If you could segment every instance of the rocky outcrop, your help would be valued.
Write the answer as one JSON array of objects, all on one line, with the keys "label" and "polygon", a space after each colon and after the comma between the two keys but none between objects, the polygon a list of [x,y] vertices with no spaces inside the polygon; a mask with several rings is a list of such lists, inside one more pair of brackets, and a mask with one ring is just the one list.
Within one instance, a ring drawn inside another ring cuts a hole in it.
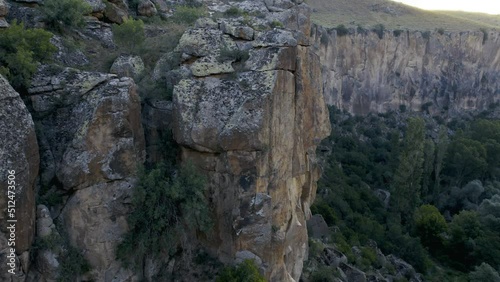
[{"label": "rocky outcrop", "polygon": [[306,220],[310,215],[309,208],[315,198],[316,182],[320,173],[315,156],[315,149],[321,139],[329,135],[330,129],[327,110],[321,91],[322,86],[319,59],[308,45],[309,20],[307,10],[304,6],[287,1],[291,4],[281,9],[279,13],[269,13],[267,6],[269,1],[243,1],[233,3],[243,9],[256,6],[263,11],[268,11],[270,19],[280,19],[285,28],[260,31],[253,29],[254,35],[249,37],[251,26],[236,20],[189,30],[183,35],[177,48],[183,59],[182,67],[191,71],[192,77],[181,80],[174,88],[174,138],[182,146],[182,161],[193,161],[209,178],[209,194],[215,222],[214,231],[201,242],[225,264],[253,257],[269,281],[298,281],[302,270],[302,263],[307,255],[307,239]]},{"label": "rocky outcrop", "polygon": [[124,281],[133,274],[123,269],[115,259],[115,248],[121,237],[128,230],[126,216],[129,211],[130,194],[135,181],[136,170],[144,160],[144,135],[141,123],[140,104],[133,80],[129,78],[119,78],[115,75],[77,71],[69,68],[61,70],[44,68],[34,78],[28,96],[37,126],[41,157],[41,174],[42,198],[51,193],[57,198],[62,198],[61,203],[51,208],[51,215],[58,218],[62,229],[67,233],[70,244],[80,250],[91,265],[91,278],[97,281]]},{"label": "rocky outcrop", "polygon": [[401,105],[419,112],[423,107],[434,113],[447,109],[453,112],[472,109],[482,110],[499,101],[498,90],[500,86],[499,76],[500,72],[500,34],[496,32],[457,32],[451,33],[427,32],[387,31],[380,36],[373,32],[367,31],[360,32],[352,30],[350,34],[341,37],[334,29],[327,30],[316,25],[312,32],[318,52],[321,56],[324,94],[327,103],[345,109],[354,114],[366,114],[370,112],[384,112],[391,109],[396,109]]},{"label": "rocky outcrop", "polygon": [[145,16],[149,17],[153,16],[157,14],[157,10],[155,6],[155,4],[148,0],[143,0],[138,4],[137,11],[140,16]]},{"label": "rocky outcrop", "polygon": [[134,78],[141,74],[145,69],[144,63],[141,58],[142,57],[136,56],[132,56],[122,55],[115,59],[110,69],[110,73],[113,73],[123,77],[123,76],[130,77]]},{"label": "rocky outcrop", "polygon": [[[0,190],[2,194],[0,198],[0,222],[2,222],[0,229],[0,281],[23,281],[29,267],[29,249],[35,236],[35,182],[39,168],[39,155],[34,123],[31,116],[19,95],[9,84],[6,79],[0,76],[0,129],[2,133],[0,140]],[[12,268],[6,263],[12,263],[9,257],[11,248],[15,248],[13,270],[14,268],[15,276],[7,271]],[[13,224],[15,229],[6,229]],[[12,223],[8,220],[18,220]]]}]

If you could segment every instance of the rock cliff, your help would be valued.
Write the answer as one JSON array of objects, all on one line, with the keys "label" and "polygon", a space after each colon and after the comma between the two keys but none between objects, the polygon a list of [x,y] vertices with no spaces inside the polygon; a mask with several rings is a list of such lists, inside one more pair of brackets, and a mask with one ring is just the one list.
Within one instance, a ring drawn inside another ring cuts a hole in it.
[{"label": "rock cliff", "polygon": [[[283,24],[282,28],[257,31],[235,20],[224,20],[187,31],[182,37],[177,48],[183,59],[182,67],[190,70],[193,75],[180,81],[174,88],[174,138],[182,146],[182,161],[193,161],[209,178],[209,195],[215,221],[214,232],[203,242],[224,264],[249,258],[254,258],[269,281],[298,281],[302,270],[303,261],[307,256],[307,239],[306,220],[310,215],[309,207],[315,199],[316,183],[320,173],[315,156],[315,150],[320,140],[329,134],[330,128],[327,111],[321,91],[320,60],[309,45],[308,37],[310,26],[307,7],[286,1],[275,1],[289,6],[277,7],[274,15]],[[269,13],[267,3],[256,1],[244,1],[239,5],[260,5],[265,12]]]},{"label": "rock cliff", "polygon": [[451,33],[404,31],[385,31],[382,35],[369,31],[357,31],[351,30],[349,34],[342,36],[337,34],[335,29],[328,30],[316,25],[312,31],[317,50],[321,57],[324,95],[328,104],[343,108],[354,114],[366,114],[370,112],[383,112],[404,105],[408,108],[419,111],[424,107],[434,113],[445,109],[455,112],[472,109],[487,109],[490,104],[497,103],[500,99],[498,91],[500,84],[499,76],[500,72],[500,34],[496,32],[455,32]]},{"label": "rock cliff", "polygon": [[[50,213],[53,219],[57,219],[63,232],[67,233],[70,245],[81,251],[90,264],[93,278],[97,281],[123,281],[133,274],[122,268],[115,258],[115,248],[121,237],[127,230],[126,216],[129,210],[129,197],[135,182],[136,169],[145,160],[144,135],[141,122],[141,110],[139,97],[136,93],[134,81],[129,78],[118,78],[114,75],[80,71],[68,68],[60,70],[52,70],[48,68],[39,71],[33,79],[27,100],[37,127],[37,134],[40,146],[40,188],[39,197],[43,200],[53,198],[61,200],[51,202]],[[37,271],[44,275],[44,269],[38,266]]]},{"label": "rock cliff", "polygon": [[[6,79],[0,76],[0,129],[2,133],[0,140],[0,187],[2,195],[0,199],[0,220],[2,224],[0,232],[0,280],[5,281],[23,281],[30,266],[30,248],[35,235],[35,182],[39,169],[39,155],[34,123],[31,116],[19,95],[9,84]],[[15,275],[11,275],[8,270],[12,268],[6,264],[11,262],[8,257],[11,248],[15,248]],[[17,219],[14,229],[7,229],[9,219]],[[11,194],[6,191],[12,191],[16,194]],[[7,183],[9,179],[15,182]],[[14,212],[12,212],[11,206],[14,206]],[[14,174],[14,178],[8,177]],[[14,189],[8,188],[14,185]],[[15,246],[9,243],[15,242]],[[11,175],[10,171],[15,171]]]},{"label": "rock cliff", "polygon": [[[208,177],[209,199],[215,224],[211,233],[206,236],[194,234],[199,242],[192,242],[194,246],[202,245],[225,264],[234,264],[248,258],[254,259],[269,281],[298,281],[308,252],[306,221],[310,216],[310,206],[315,198],[316,184],[321,172],[315,155],[316,145],[331,132],[327,109],[323,98],[320,59],[311,46],[309,8],[299,0],[265,0],[259,1],[203,1],[211,12],[223,13],[233,6],[237,8],[236,15],[218,19],[200,19],[195,27],[185,32],[172,56],[179,55],[180,65],[176,72],[173,102],[148,100],[143,109],[133,79],[124,76],[134,72],[120,72],[127,67],[128,61],[115,69],[118,75],[94,72],[59,66],[40,66],[22,98],[0,77],[0,127],[7,136],[1,140],[1,188],[6,191],[7,170],[16,170],[19,225],[16,248],[18,276],[0,276],[4,281],[47,281],[64,280],[65,262],[71,251],[83,256],[90,265],[91,272],[76,273],[78,281],[136,281],[140,275],[123,267],[117,259],[115,250],[128,228],[127,219],[131,206],[130,194],[137,181],[137,168],[145,162],[147,148],[149,163],[159,162],[159,137],[172,129],[176,141],[181,147],[181,162],[192,162]],[[125,1],[112,1],[103,6],[103,1],[89,1],[96,19],[88,20],[84,35],[95,26],[105,26],[105,32],[95,28],[95,38],[110,38],[110,27],[96,18],[119,22],[125,17],[116,9]],[[38,13],[37,5],[13,5],[10,16],[16,18],[27,15],[26,8]],[[156,13],[151,1],[141,1],[140,9],[143,14],[167,13],[160,5]],[[76,58],[60,47],[55,60],[62,65]],[[8,230],[0,231],[0,251],[6,251]],[[6,197],[0,197],[1,218],[5,220]],[[149,264],[167,268],[163,261]],[[102,40],[105,47],[114,46],[111,41]],[[33,17],[30,26],[36,26],[40,22]],[[6,8],[0,8],[0,18],[6,14]],[[54,247],[39,246],[50,242]],[[54,37],[53,42],[58,43],[62,38]]]}]

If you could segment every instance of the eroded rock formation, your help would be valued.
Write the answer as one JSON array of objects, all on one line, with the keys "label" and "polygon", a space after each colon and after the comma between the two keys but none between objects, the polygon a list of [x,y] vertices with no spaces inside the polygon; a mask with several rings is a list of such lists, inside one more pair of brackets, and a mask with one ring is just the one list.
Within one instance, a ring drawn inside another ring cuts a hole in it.
[{"label": "eroded rock formation", "polygon": [[432,113],[445,109],[456,112],[470,109],[487,109],[489,105],[500,101],[498,90],[500,86],[499,76],[500,72],[500,34],[496,32],[456,32],[450,33],[428,32],[386,31],[381,39],[376,33],[368,31],[358,32],[352,30],[350,35],[340,36],[333,30],[327,30],[321,27],[315,26],[312,32],[318,52],[321,56],[324,94],[327,103],[347,110],[354,114],[366,114],[370,112],[383,112],[404,105],[419,112],[424,104]]},{"label": "eroded rock formation", "polygon": [[123,269],[115,258],[115,248],[128,227],[126,217],[129,211],[130,194],[135,183],[136,170],[144,160],[144,135],[141,122],[140,103],[133,80],[129,78],[119,78],[115,75],[79,71],[67,68],[61,71],[45,69],[39,72],[33,80],[29,93],[29,99],[37,127],[41,158],[41,197],[50,193],[55,194],[62,198],[64,203],[51,208],[52,217],[57,218],[69,237],[70,244],[82,251],[92,268],[92,277],[97,281],[123,281],[133,274]]},{"label": "eroded rock formation", "polygon": [[[215,221],[214,233],[204,240],[204,245],[214,252],[222,262],[229,263],[247,258],[254,258],[270,281],[298,281],[302,270],[302,264],[307,255],[307,239],[306,220],[310,215],[309,208],[315,198],[316,182],[320,173],[315,156],[315,150],[320,140],[330,133],[328,114],[321,90],[322,86],[319,57],[310,49],[308,37],[310,26],[307,7],[282,0],[276,8],[284,27],[260,31],[255,30],[236,21],[222,20],[217,24],[206,24],[202,27],[190,30],[183,35],[177,48],[183,59],[182,67],[191,70],[192,76],[181,80],[174,88],[174,137],[182,147],[182,161],[193,161],[208,177],[210,190],[209,196]],[[244,1],[239,5],[262,5],[262,9],[267,10],[265,3],[257,1]]]}]

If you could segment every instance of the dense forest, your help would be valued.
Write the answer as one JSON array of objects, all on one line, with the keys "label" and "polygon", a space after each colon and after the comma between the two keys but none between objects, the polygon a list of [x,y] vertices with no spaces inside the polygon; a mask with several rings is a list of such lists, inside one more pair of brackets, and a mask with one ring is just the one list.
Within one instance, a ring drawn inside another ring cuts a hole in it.
[{"label": "dense forest", "polygon": [[[432,117],[428,112],[416,113],[407,112],[404,107],[389,113],[364,116],[354,116],[335,108],[329,108],[333,134],[320,146],[324,159],[323,176],[318,185],[317,199],[312,208],[313,214],[321,214],[329,227],[331,236],[326,241],[348,257],[349,262],[365,272],[383,268],[375,257],[374,244],[385,254],[393,254],[407,261],[428,281],[499,281],[500,253],[500,120],[493,118],[496,111],[493,105],[490,110],[475,115],[465,114],[455,118]],[[316,272],[316,281],[334,281]],[[357,257],[352,250],[361,248],[362,255]],[[312,256],[317,247],[311,246]]]}]

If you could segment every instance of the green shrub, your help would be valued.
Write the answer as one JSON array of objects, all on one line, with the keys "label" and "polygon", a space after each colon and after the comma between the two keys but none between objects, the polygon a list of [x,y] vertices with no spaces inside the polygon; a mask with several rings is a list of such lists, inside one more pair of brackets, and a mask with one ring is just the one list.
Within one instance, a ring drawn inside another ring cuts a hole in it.
[{"label": "green shrub", "polygon": [[232,6],[223,13],[225,17],[237,17],[241,16],[246,13],[242,10],[236,7]]},{"label": "green shrub", "polygon": [[60,282],[74,281],[74,278],[86,273],[91,270],[90,266],[88,262],[79,251],[79,250],[69,245],[66,247],[66,251],[63,257],[63,259],[59,260],[60,264],[60,272],[57,281]]},{"label": "green shrub", "polygon": [[482,282],[487,281],[496,282],[500,282],[500,276],[498,272],[492,267],[488,264],[483,262],[480,266],[476,266],[475,270],[469,273],[469,281],[472,282]]},{"label": "green shrub", "polygon": [[275,20],[273,21],[272,21],[270,25],[272,29],[273,28],[282,28],[285,26],[282,23],[276,20]]},{"label": "green shrub", "polygon": [[145,38],[144,28],[144,24],[142,20],[135,20],[131,17],[130,17],[121,24],[122,25],[114,24],[112,25],[113,38],[115,42],[118,46],[126,49],[129,53],[134,54],[138,53],[143,45]]},{"label": "green shrub", "polygon": [[340,36],[344,36],[349,34],[349,30],[345,25],[341,24],[339,25],[335,28],[337,32],[337,35]]},{"label": "green shrub", "polygon": [[431,32],[429,31],[425,31],[423,32],[422,33],[422,37],[427,40],[430,39]]},{"label": "green shrub", "polygon": [[358,24],[356,29],[357,33],[364,34],[368,31],[364,28],[364,27],[359,24]]},{"label": "green shrub", "polygon": [[402,34],[403,30],[397,29],[393,31],[393,35],[396,37],[398,37]]},{"label": "green shrub", "polygon": [[61,228],[59,223],[55,225],[57,232],[55,230],[48,236],[41,238],[37,237],[32,247],[31,258],[33,260],[39,255],[41,251],[49,250],[50,251],[57,255],[59,264],[58,282],[75,281],[77,277],[82,275],[91,270],[90,264],[88,262],[77,248],[71,246],[68,238],[68,234]]},{"label": "green shrub", "polygon": [[230,267],[225,267],[222,271],[220,275],[216,278],[216,282],[266,282],[265,278],[260,274],[258,269],[254,261],[247,259],[239,265]]},{"label": "green shrub", "polygon": [[52,33],[39,29],[25,29],[23,24],[18,24],[15,20],[8,29],[0,30],[0,66],[0,74],[4,75],[9,81],[12,86],[17,90],[23,92],[30,86],[30,81],[32,76],[35,72],[39,63],[49,61],[53,53],[57,50],[55,46],[50,43]]},{"label": "green shrub", "polygon": [[339,276],[339,275],[338,271],[333,267],[325,266],[326,265],[322,265],[315,271],[314,271],[311,277],[311,282],[332,282],[339,281],[335,278]]},{"label": "green shrub", "polygon": [[170,163],[163,163],[148,172],[141,172],[139,182],[134,190],[132,202],[134,209],[128,219],[130,229],[123,241],[117,248],[117,257],[123,262],[126,267],[141,267],[146,254],[154,256],[167,253],[172,254],[176,251],[178,240],[186,233],[195,231],[208,232],[212,225],[208,203],[205,196],[206,188],[206,180],[201,174],[197,172],[193,165],[188,164],[179,169],[176,176],[169,177],[173,172]]},{"label": "green shrub", "polygon": [[384,35],[385,27],[383,24],[376,24],[372,29],[372,31],[376,33],[378,35],[379,39],[382,39]]},{"label": "green shrub", "polygon": [[201,7],[181,6],[177,6],[175,12],[171,18],[175,23],[190,24],[191,24],[195,23],[198,18],[205,16],[205,11],[206,10]]},{"label": "green shrub", "polygon": [[444,28],[438,28],[437,31],[440,35],[443,35],[445,32]]},{"label": "green shrub", "polygon": [[42,7],[42,11],[44,15],[44,19],[48,26],[54,29],[59,30],[64,26],[69,27],[82,27],[85,23],[83,15],[91,13],[92,9],[90,5],[82,0],[45,0]]}]

